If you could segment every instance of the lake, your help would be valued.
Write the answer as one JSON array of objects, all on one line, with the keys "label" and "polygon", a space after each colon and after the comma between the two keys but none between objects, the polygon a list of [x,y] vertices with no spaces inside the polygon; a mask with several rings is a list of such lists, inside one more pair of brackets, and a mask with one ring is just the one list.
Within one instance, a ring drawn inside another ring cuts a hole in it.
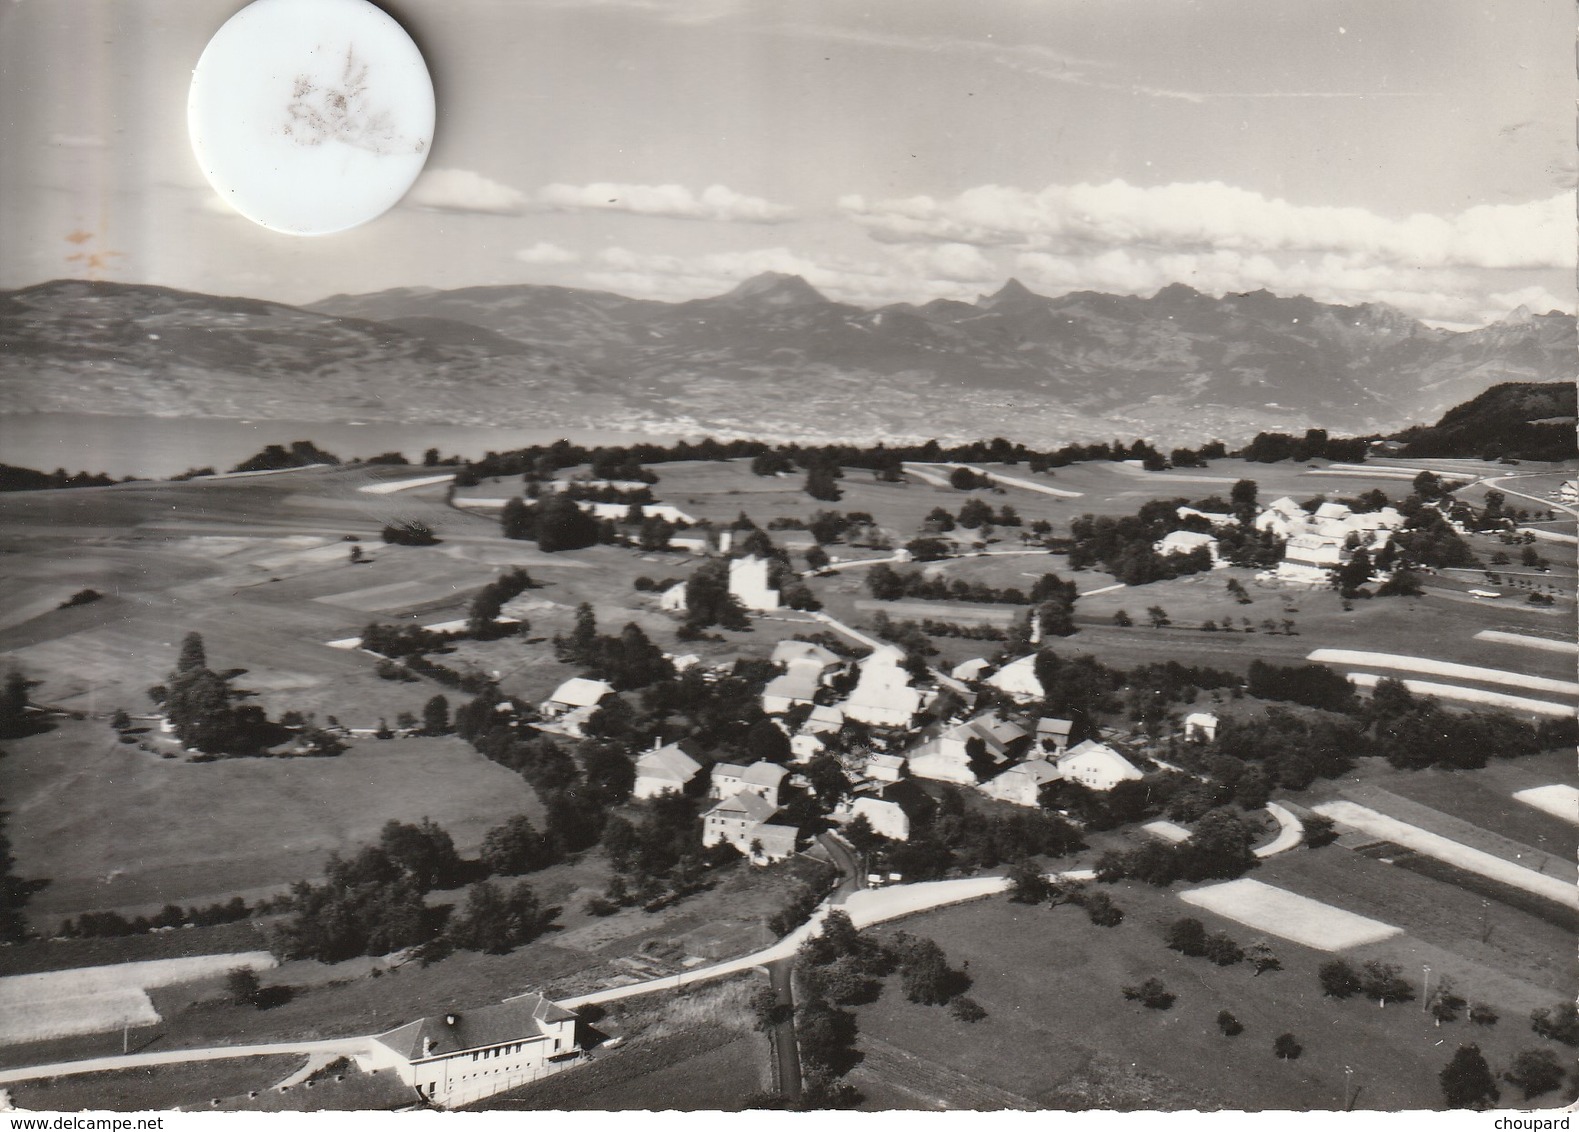
[{"label": "lake", "polygon": [[269,445],[306,440],[344,460],[398,451],[417,464],[428,447],[437,447],[442,455],[477,459],[489,451],[500,452],[563,439],[590,446],[675,441],[674,434],[645,434],[592,429],[492,428],[449,424],[317,422],[207,418],[132,417],[71,413],[0,415],[0,463],[46,471],[104,473],[114,477],[167,478],[193,468],[210,466],[223,473]]}]

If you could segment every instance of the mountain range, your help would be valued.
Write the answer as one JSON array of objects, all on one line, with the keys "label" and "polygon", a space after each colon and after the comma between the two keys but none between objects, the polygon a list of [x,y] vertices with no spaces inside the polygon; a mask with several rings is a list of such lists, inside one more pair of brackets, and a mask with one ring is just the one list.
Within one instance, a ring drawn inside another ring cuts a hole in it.
[{"label": "mountain range", "polygon": [[518,285],[443,290],[408,288],[334,297],[303,307],[139,285],[63,280],[0,294],[0,413],[49,411],[320,420],[347,419],[861,440],[881,437],[956,440],[998,435],[1035,444],[1140,436],[1167,443],[1246,439],[1260,429],[1382,432],[1422,422],[1502,381],[1568,382],[1578,346],[1573,316],[1518,311],[1497,324],[1462,332],[1431,328],[1381,303],[1344,306],[1259,291],[1214,298],[1177,283],[1148,298],[1081,292],[1046,298],[1013,281],[973,302],[942,300],[869,309],[829,300],[799,277],[766,273],[715,297],[672,303],[562,287]]}]

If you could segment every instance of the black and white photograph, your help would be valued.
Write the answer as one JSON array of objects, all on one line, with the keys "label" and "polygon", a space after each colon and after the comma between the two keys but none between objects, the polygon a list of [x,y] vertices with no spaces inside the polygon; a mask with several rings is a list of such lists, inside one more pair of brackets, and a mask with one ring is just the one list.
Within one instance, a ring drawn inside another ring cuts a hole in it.
[{"label": "black and white photograph", "polygon": [[10,1129],[75,1127],[60,1114],[132,1114],[112,1130],[186,1128],[181,1113],[269,1114],[296,1124],[421,1112],[502,1129],[522,1111],[627,1113],[660,1122],[892,1125],[923,1111],[1028,1128],[1028,1114],[1131,1114],[1123,1122],[1320,1113],[1323,1127],[1399,1113],[1468,1128],[1563,1129],[1579,1096],[1579,722],[1575,8],[1544,0],[0,0],[0,1116]]}]

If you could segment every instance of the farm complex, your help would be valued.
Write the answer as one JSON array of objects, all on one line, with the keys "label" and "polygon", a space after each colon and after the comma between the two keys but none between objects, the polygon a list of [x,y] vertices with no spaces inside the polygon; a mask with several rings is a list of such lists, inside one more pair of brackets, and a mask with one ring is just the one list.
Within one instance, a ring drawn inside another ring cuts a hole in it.
[{"label": "farm complex", "polygon": [[549,445],[468,462],[431,453],[344,462],[302,443],[240,474],[0,493],[7,584],[0,608],[6,945],[0,948],[0,1088],[17,1109],[597,1108],[1164,1109],[1539,1107],[1574,1098],[1576,886],[1574,465],[1396,455],[1362,446],[1297,460],[1121,445],[1036,452],[1017,445],[808,448],[708,441],[626,449]]}]

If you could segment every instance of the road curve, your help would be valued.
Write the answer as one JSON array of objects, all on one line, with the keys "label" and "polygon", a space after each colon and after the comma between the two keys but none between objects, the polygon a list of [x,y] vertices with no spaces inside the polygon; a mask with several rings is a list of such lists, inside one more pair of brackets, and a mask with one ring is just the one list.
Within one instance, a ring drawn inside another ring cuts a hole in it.
[{"label": "road curve", "polygon": [[0,1084],[54,1077],[141,1067],[256,1056],[327,1053],[352,1055],[368,1052],[371,1040],[368,1036],[317,1041],[275,1043],[179,1050],[123,1055],[0,1070]]}]

